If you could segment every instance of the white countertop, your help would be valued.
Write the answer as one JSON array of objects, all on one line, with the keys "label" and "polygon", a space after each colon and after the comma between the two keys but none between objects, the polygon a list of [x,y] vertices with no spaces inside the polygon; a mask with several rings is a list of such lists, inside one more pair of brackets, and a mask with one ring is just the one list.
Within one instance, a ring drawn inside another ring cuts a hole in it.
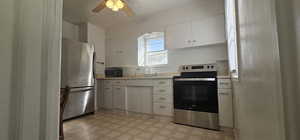
[{"label": "white countertop", "polygon": [[150,77],[121,77],[107,78],[97,78],[97,80],[132,80],[147,79],[171,79],[174,77],[172,76],[154,76]]},{"label": "white countertop", "polygon": [[[97,80],[138,80],[151,79],[149,80],[154,79],[171,79],[175,76],[177,75],[171,75],[173,76],[169,75],[171,76],[145,76],[147,77],[143,76],[137,76],[123,77],[119,77],[107,78],[101,77],[103,78],[97,78]],[[217,76],[218,79],[229,79],[232,77],[228,76]]]}]

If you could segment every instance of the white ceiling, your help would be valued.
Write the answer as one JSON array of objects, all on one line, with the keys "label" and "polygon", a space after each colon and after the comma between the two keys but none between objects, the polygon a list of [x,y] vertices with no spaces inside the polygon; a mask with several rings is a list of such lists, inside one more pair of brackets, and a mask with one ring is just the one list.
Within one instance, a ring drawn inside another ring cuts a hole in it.
[{"label": "white ceiling", "polygon": [[126,0],[129,4],[130,6],[136,14],[136,15],[132,17],[128,17],[122,12],[113,12],[107,8],[106,8],[102,11],[101,12],[96,14],[91,12],[91,11],[98,3],[102,1],[103,0],[63,0],[64,2],[64,8],[63,13],[64,19],[73,23],[77,23],[89,21],[105,28],[111,27],[112,26],[117,24],[115,23],[124,23],[136,20],[158,12],[162,11],[176,7],[179,7],[188,3],[195,1],[200,1],[198,0]]}]

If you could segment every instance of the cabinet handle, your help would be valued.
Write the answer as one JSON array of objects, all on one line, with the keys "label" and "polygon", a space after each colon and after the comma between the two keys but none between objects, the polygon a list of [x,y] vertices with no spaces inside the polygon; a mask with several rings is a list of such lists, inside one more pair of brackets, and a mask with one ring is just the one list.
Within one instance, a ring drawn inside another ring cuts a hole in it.
[{"label": "cabinet handle", "polygon": [[193,40],[193,42],[198,42],[195,40]]},{"label": "cabinet handle", "polygon": [[190,43],[193,41],[189,40],[186,42]]},{"label": "cabinet handle", "polygon": [[121,90],[121,88],[116,88],[117,90]]},{"label": "cabinet handle", "polygon": [[160,100],[166,100],[166,98],[162,97],[161,96]]},{"label": "cabinet handle", "polygon": [[106,88],[104,89],[109,90],[111,88]]},{"label": "cabinet handle", "polygon": [[231,83],[220,82],[220,85],[229,85]]},{"label": "cabinet handle", "polygon": [[164,106],[160,106],[161,109],[167,108]]},{"label": "cabinet handle", "polygon": [[158,83],[160,84],[165,84],[167,82],[162,81],[160,82]]},{"label": "cabinet handle", "polygon": [[218,93],[221,95],[229,95],[229,93],[223,92]]},{"label": "cabinet handle", "polygon": [[165,92],[167,90],[160,90],[160,92]]}]

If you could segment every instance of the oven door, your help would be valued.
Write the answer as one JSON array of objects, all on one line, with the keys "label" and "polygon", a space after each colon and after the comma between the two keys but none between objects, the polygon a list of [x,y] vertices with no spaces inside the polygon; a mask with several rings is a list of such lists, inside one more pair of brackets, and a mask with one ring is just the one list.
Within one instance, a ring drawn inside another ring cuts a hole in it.
[{"label": "oven door", "polygon": [[175,109],[186,110],[214,113],[218,113],[218,104],[217,83],[217,79],[215,78],[174,78],[174,105]]}]

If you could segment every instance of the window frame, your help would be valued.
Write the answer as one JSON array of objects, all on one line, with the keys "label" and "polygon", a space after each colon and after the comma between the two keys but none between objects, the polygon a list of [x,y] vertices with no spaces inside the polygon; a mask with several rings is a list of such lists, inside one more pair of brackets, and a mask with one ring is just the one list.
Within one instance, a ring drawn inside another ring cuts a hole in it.
[{"label": "window frame", "polygon": [[[143,63],[142,65],[139,61],[138,64],[138,66],[147,67],[154,67],[166,65],[168,64],[168,50],[166,49],[165,34],[164,32],[150,32],[152,33],[147,33],[143,35],[138,38],[138,42],[142,37],[143,42],[143,46],[140,46],[140,42],[139,41],[138,44],[138,49],[140,49],[140,47],[143,47]],[[150,65],[148,64],[149,60],[148,58],[149,54],[155,54],[158,53],[164,53],[166,56],[167,61],[166,63]],[[159,51],[149,51],[148,53],[148,49],[147,40],[152,39],[160,39],[162,38],[163,40],[163,50]],[[140,58],[139,57],[140,55],[138,53],[138,62]],[[140,51],[137,52],[140,53]]]},{"label": "window frame", "polygon": [[[146,53],[161,52],[166,50],[165,41],[164,36],[162,35],[158,35],[160,36],[151,37],[147,37],[147,36],[144,38],[146,51],[145,50]],[[162,37],[164,41],[163,46],[163,50],[157,51],[153,51],[149,52],[147,51],[148,47],[147,41],[151,39],[161,39]]]},{"label": "window frame", "polygon": [[[240,48],[240,27],[239,16],[238,5],[238,1],[236,0],[226,0],[225,3],[225,7],[226,25],[226,33],[228,45],[228,55],[229,63],[230,75],[232,78],[233,79],[238,81],[240,77],[239,78],[240,72],[240,66],[241,68],[239,61],[240,63],[240,54],[239,56]],[[234,16],[235,22],[235,36],[236,40],[235,53],[235,60],[234,69],[233,67],[231,63],[232,63],[230,57],[232,48],[229,43],[230,43],[231,40],[228,40],[229,38],[228,27],[229,27],[228,22],[228,17],[229,15],[228,10],[228,6],[229,2],[233,2],[234,5],[232,6],[236,9],[234,9],[235,18]]]}]

